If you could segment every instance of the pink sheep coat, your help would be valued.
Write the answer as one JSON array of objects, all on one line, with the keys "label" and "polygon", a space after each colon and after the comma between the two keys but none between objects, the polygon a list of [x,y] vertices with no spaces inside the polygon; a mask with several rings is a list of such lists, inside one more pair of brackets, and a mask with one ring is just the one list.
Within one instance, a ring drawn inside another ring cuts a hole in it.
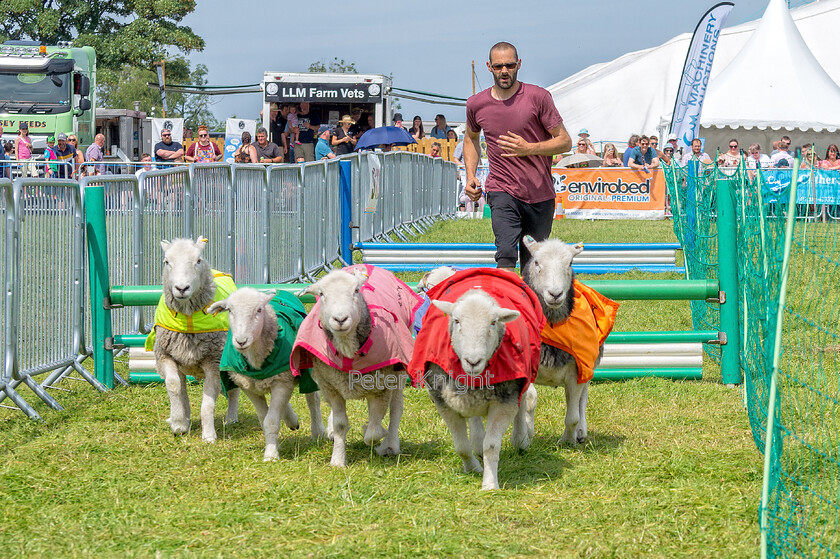
[{"label": "pink sheep coat", "polygon": [[349,274],[358,268],[369,276],[361,291],[370,311],[372,324],[370,336],[353,357],[345,357],[338,354],[319,321],[320,300],[316,304],[300,326],[290,358],[293,375],[298,376],[301,369],[311,368],[315,358],[336,369],[349,373],[367,373],[393,364],[398,371],[406,369],[411,357],[414,344],[411,329],[415,314],[423,303],[423,299],[391,272],[374,266],[361,264],[344,268]]}]

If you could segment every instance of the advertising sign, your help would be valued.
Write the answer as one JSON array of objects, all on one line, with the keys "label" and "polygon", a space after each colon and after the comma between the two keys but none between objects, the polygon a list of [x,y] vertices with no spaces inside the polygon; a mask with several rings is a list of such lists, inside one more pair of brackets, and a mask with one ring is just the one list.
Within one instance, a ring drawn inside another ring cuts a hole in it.
[{"label": "advertising sign", "polygon": [[283,82],[266,82],[264,88],[266,102],[304,102],[357,103],[377,103],[381,101],[383,93],[381,84],[375,83],[340,84],[330,83],[305,83]]},{"label": "advertising sign", "polygon": [[556,168],[552,170],[555,190],[558,194],[558,203],[562,203],[566,218],[577,219],[645,219],[652,220],[665,218],[666,185],[663,172],[657,169],[646,172],[620,168],[614,169],[604,168],[576,169]]},{"label": "advertising sign", "polygon": [[256,129],[257,121],[253,120],[233,118],[229,118],[226,122],[225,147],[223,157],[223,161],[229,163],[234,163],[234,153],[241,144],[241,136],[243,132],[247,131],[251,134],[252,144],[256,139]]},{"label": "advertising sign", "polygon": [[678,146],[687,152],[691,143],[699,129],[699,121],[720,32],[734,4],[730,2],[722,2],[709,9],[697,25],[688,50],[672,116],[671,131],[678,137]]},{"label": "advertising sign", "polygon": [[183,144],[183,126],[184,118],[153,118],[152,121],[152,137],[153,145],[161,141],[161,131],[165,129],[170,131],[172,141]]}]

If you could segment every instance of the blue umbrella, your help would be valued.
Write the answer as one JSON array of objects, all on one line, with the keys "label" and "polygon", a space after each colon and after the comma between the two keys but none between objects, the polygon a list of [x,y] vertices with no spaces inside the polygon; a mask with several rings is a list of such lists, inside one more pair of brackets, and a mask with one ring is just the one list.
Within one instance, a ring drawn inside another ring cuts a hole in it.
[{"label": "blue umbrella", "polygon": [[367,131],[361,136],[356,145],[356,150],[373,148],[378,147],[383,144],[391,144],[403,146],[409,144],[416,143],[415,139],[404,129],[400,127],[390,126],[384,126],[382,127],[374,128]]}]

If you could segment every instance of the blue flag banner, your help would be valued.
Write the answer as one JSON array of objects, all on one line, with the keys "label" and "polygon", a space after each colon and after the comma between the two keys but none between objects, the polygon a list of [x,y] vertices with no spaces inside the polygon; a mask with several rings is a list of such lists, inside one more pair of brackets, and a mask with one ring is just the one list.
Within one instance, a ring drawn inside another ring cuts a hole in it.
[{"label": "blue flag banner", "polygon": [[678,146],[687,152],[691,142],[699,131],[699,123],[703,102],[708,84],[718,38],[725,21],[734,5],[732,2],[721,2],[712,7],[701,19],[696,28],[689,47],[675,103],[671,124],[671,132],[677,135]]}]

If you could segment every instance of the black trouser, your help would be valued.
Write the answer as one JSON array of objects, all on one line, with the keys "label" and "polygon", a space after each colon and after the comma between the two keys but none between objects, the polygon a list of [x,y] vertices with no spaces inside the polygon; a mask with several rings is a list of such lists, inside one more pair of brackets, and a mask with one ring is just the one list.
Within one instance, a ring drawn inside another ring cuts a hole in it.
[{"label": "black trouser", "polygon": [[496,248],[495,259],[499,268],[512,268],[516,266],[518,254],[521,269],[525,267],[530,258],[530,253],[520,242],[525,235],[531,235],[537,242],[547,239],[551,232],[555,208],[555,203],[554,199],[531,204],[522,201],[503,191],[493,191],[487,193],[487,202],[491,208],[491,216]]}]

